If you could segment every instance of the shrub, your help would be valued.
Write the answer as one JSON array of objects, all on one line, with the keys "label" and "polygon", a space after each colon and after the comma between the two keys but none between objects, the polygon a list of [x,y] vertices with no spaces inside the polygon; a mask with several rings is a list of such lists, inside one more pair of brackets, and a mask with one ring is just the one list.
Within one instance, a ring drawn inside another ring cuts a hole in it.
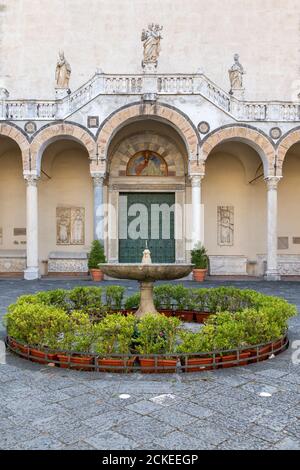
[{"label": "shrub", "polygon": [[99,264],[102,263],[106,263],[106,259],[103,246],[99,240],[94,240],[92,243],[91,251],[90,251],[88,259],[88,268],[91,269],[99,269]]},{"label": "shrub", "polygon": [[192,263],[196,269],[207,269],[208,267],[208,258],[205,247],[200,244],[199,244],[195,246],[195,247],[191,252],[191,261]]},{"label": "shrub", "polygon": [[106,305],[109,309],[120,310],[121,310],[122,306],[125,289],[124,287],[115,285],[111,285],[113,286],[108,286],[105,291]]},{"label": "shrub", "polygon": [[138,292],[126,298],[124,304],[124,308],[127,310],[136,309],[139,307],[140,301],[140,293]]},{"label": "shrub", "polygon": [[130,354],[130,350],[136,321],[136,317],[132,315],[125,316],[121,314],[112,314],[107,316],[97,325],[95,325],[95,333],[96,337],[95,350],[98,354],[109,356],[111,354]]},{"label": "shrub", "polygon": [[169,284],[160,284],[162,285],[155,286],[153,290],[154,294],[154,304],[157,309],[171,309],[172,307],[173,293],[173,286]]},{"label": "shrub", "polygon": [[51,347],[56,345],[55,340],[61,332],[66,331],[68,327],[69,315],[64,311],[54,306],[47,306],[43,304],[34,304],[24,303],[22,304],[18,304],[9,309],[5,319],[8,334],[18,340],[27,344],[41,346],[47,346]]},{"label": "shrub", "polygon": [[181,283],[177,285],[173,285],[172,294],[174,300],[176,304],[176,308],[179,310],[186,310],[189,308],[190,302],[189,300],[190,296],[189,289],[184,287]]},{"label": "shrub", "polygon": [[171,354],[175,352],[179,329],[181,323],[179,319],[175,318],[168,318],[163,315],[147,314],[140,321],[137,325],[137,337],[136,344],[137,342],[136,350],[141,354]]}]

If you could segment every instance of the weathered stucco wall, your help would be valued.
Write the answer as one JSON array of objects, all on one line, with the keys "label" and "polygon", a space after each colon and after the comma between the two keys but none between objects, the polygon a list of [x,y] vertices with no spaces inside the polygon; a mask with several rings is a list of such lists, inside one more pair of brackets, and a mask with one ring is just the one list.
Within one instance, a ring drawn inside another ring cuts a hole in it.
[{"label": "weathered stucco wall", "polygon": [[91,77],[98,66],[108,73],[132,73],[141,71],[142,47],[140,39],[141,31],[150,22],[156,22],[164,26],[161,55],[159,59],[159,72],[195,72],[200,66],[210,78],[225,89],[229,90],[228,69],[232,64],[234,52],[238,52],[247,73],[245,77],[246,99],[294,99],[300,77],[299,31],[300,17],[299,0],[212,0],[80,0],[0,0],[0,85],[9,89],[12,98],[48,98],[54,95],[54,74],[58,50],[62,47],[72,67],[71,90],[75,89]]}]

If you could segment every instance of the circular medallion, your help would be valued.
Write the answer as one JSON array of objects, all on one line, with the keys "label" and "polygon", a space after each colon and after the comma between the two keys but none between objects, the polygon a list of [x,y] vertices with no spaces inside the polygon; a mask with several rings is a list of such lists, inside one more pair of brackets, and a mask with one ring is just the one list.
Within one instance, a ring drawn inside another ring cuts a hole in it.
[{"label": "circular medallion", "polygon": [[201,134],[207,134],[210,130],[210,126],[208,122],[204,121],[203,121],[198,124],[198,129]]},{"label": "circular medallion", "polygon": [[29,134],[33,134],[37,129],[37,127],[35,123],[36,122],[30,121],[26,123],[24,127],[25,131]]},{"label": "circular medallion", "polygon": [[282,134],[282,132],[280,128],[278,127],[273,127],[270,131],[270,136],[271,138],[276,140],[280,138]]}]

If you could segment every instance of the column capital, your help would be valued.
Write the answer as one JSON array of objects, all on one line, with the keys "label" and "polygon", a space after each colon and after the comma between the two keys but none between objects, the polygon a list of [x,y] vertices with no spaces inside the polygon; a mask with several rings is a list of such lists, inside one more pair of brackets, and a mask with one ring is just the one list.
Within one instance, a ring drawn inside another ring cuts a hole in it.
[{"label": "column capital", "polygon": [[93,177],[93,182],[94,186],[103,186],[104,181],[105,177],[105,173],[91,173],[92,179]]},{"label": "column capital", "polygon": [[265,178],[265,181],[267,185],[268,190],[277,190],[278,183],[279,183],[282,178],[281,176],[270,176]]},{"label": "column capital", "polygon": [[24,173],[24,178],[27,185],[28,186],[37,186],[38,180],[39,180],[39,176],[36,174]]},{"label": "column capital", "polygon": [[199,175],[199,174],[197,175],[190,175],[191,185],[193,187],[200,187],[202,179],[204,178],[204,175]]}]

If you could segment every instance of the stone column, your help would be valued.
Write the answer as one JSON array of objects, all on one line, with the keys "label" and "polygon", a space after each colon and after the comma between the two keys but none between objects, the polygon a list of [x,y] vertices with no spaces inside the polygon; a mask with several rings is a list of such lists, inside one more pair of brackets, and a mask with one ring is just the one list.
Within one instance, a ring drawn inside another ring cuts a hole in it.
[{"label": "stone column", "polygon": [[39,270],[38,247],[38,190],[37,186],[38,178],[36,175],[25,175],[26,185],[27,185],[26,198],[26,223],[27,245],[27,267],[24,273],[24,278],[27,280],[31,280],[38,279],[40,276]]},{"label": "stone column", "polygon": [[193,247],[199,243],[199,242],[203,244],[204,240],[203,239],[203,230],[202,217],[201,194],[201,181],[204,175],[195,175],[191,177],[192,193],[192,225],[193,223],[192,233]]},{"label": "stone column", "polygon": [[100,240],[104,244],[104,209],[103,190],[104,174],[93,174],[94,198],[94,239]]},{"label": "stone column", "polygon": [[276,176],[266,178],[267,190],[267,269],[266,273],[265,278],[270,281],[275,281],[280,280],[280,275],[278,270],[277,253],[277,187],[281,177],[274,177]]}]

